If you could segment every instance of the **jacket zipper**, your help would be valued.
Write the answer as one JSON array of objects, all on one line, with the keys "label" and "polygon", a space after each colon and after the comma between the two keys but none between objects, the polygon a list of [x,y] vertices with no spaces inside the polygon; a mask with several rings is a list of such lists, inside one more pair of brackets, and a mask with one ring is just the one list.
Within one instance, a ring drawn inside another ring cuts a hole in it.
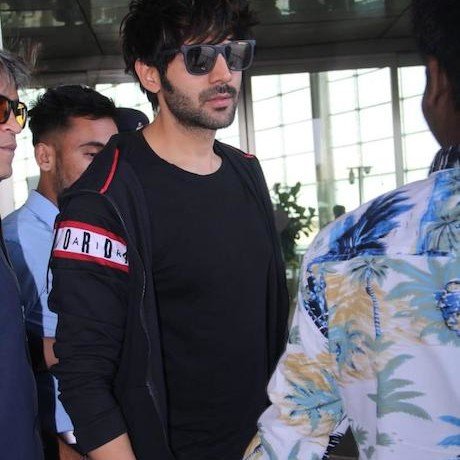
[{"label": "jacket zipper", "polygon": [[[146,277],[145,268],[142,262],[140,255],[134,245],[132,245],[135,253],[139,259],[142,270],[142,277],[143,281],[142,286],[142,293],[139,306],[141,323],[143,330],[147,340],[148,350],[148,360],[151,360],[151,343],[145,319],[144,308],[144,302],[146,287]],[[65,196],[66,200],[70,197],[85,194],[89,194],[96,195],[103,198],[108,202],[115,212],[126,234],[128,241],[133,241],[128,231],[123,218],[117,206],[107,195],[91,190],[81,190],[78,192],[71,193]],[[152,388],[152,386],[147,376],[145,382],[149,395],[155,406],[158,414],[161,420],[161,411],[159,402]],[[169,443],[164,424],[163,422],[161,425],[166,447],[171,454]]]}]

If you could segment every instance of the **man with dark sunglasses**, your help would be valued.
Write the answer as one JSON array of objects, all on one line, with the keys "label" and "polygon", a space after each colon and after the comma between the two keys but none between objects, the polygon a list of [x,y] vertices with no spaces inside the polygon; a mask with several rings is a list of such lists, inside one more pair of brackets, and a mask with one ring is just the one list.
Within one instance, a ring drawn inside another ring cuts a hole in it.
[{"label": "man with dark sunglasses", "polygon": [[127,69],[133,74],[155,108],[156,119],[139,132],[115,137],[72,188],[62,196],[52,261],[53,283],[49,306],[59,314],[55,351],[60,363],[53,369],[59,380],[62,400],[74,423],[77,440],[92,459],[122,460],[237,460],[256,430],[256,419],[266,406],[265,385],[284,346],[288,303],[283,266],[274,223],[272,206],[257,158],[214,140],[216,130],[230,125],[234,119],[243,71],[251,65],[254,47],[249,30],[255,22],[246,1],[228,0],[133,0],[122,25],[123,48]]},{"label": "man with dark sunglasses", "polygon": [[[28,354],[23,317],[17,280],[14,274],[5,246],[0,225],[0,290],[1,294],[0,315],[0,458],[15,460],[38,460],[43,458],[39,432],[35,383]],[[18,87],[26,86],[28,79],[28,70],[22,60],[0,49],[0,181],[12,175],[12,161],[16,147],[15,137],[22,129],[26,123],[27,110],[24,104],[18,101]]]}]

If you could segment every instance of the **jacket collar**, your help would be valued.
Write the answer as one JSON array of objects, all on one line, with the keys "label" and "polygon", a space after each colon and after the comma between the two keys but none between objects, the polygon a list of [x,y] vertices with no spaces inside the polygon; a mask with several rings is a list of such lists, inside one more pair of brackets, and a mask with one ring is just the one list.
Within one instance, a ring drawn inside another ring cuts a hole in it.
[{"label": "jacket collar", "polygon": [[430,167],[429,174],[438,171],[445,169],[454,168],[460,167],[460,145],[455,145],[439,150],[432,162]]}]

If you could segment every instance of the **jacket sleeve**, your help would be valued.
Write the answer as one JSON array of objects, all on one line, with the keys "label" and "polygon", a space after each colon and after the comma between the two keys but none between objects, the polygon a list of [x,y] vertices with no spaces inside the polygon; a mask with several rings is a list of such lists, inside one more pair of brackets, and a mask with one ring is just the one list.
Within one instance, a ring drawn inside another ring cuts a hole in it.
[{"label": "jacket sleeve", "polygon": [[[322,309],[318,307],[324,300],[320,291],[313,288],[314,284],[321,286],[320,274],[314,274],[308,270],[306,261],[311,260],[307,252],[303,264],[297,305],[292,324],[286,349],[280,360],[268,386],[268,392],[272,404],[260,417],[258,425],[258,434],[246,451],[245,460],[260,459],[285,459],[296,458],[308,460],[321,460],[327,451],[331,435],[336,432],[345,418],[336,379],[336,365],[335,356],[329,351],[327,336],[324,329],[327,323],[318,312]],[[311,276],[317,276],[316,280],[312,280]]]},{"label": "jacket sleeve", "polygon": [[51,369],[59,382],[60,398],[74,425],[77,441],[85,452],[92,450],[108,442],[126,431],[125,422],[112,390],[122,346],[128,298],[127,289],[129,270],[126,239],[120,223],[111,208],[100,197],[87,195],[72,198],[57,220],[55,240],[50,263],[53,277],[53,284],[49,299],[50,309],[58,314],[58,323],[54,351],[60,362]]}]

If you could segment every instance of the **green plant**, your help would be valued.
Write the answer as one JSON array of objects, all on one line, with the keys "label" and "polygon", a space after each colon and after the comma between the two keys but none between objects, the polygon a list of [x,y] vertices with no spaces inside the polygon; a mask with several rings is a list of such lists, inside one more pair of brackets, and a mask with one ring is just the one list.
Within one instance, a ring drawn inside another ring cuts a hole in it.
[{"label": "green plant", "polygon": [[299,181],[293,186],[283,186],[279,183],[274,184],[272,197],[275,210],[279,217],[282,213],[286,217],[285,224],[280,232],[281,244],[286,264],[297,266],[298,262],[298,258],[295,250],[297,241],[303,233],[307,237],[312,231],[312,220],[315,215],[315,209],[310,207],[306,208],[297,204],[298,196],[301,186]]}]

